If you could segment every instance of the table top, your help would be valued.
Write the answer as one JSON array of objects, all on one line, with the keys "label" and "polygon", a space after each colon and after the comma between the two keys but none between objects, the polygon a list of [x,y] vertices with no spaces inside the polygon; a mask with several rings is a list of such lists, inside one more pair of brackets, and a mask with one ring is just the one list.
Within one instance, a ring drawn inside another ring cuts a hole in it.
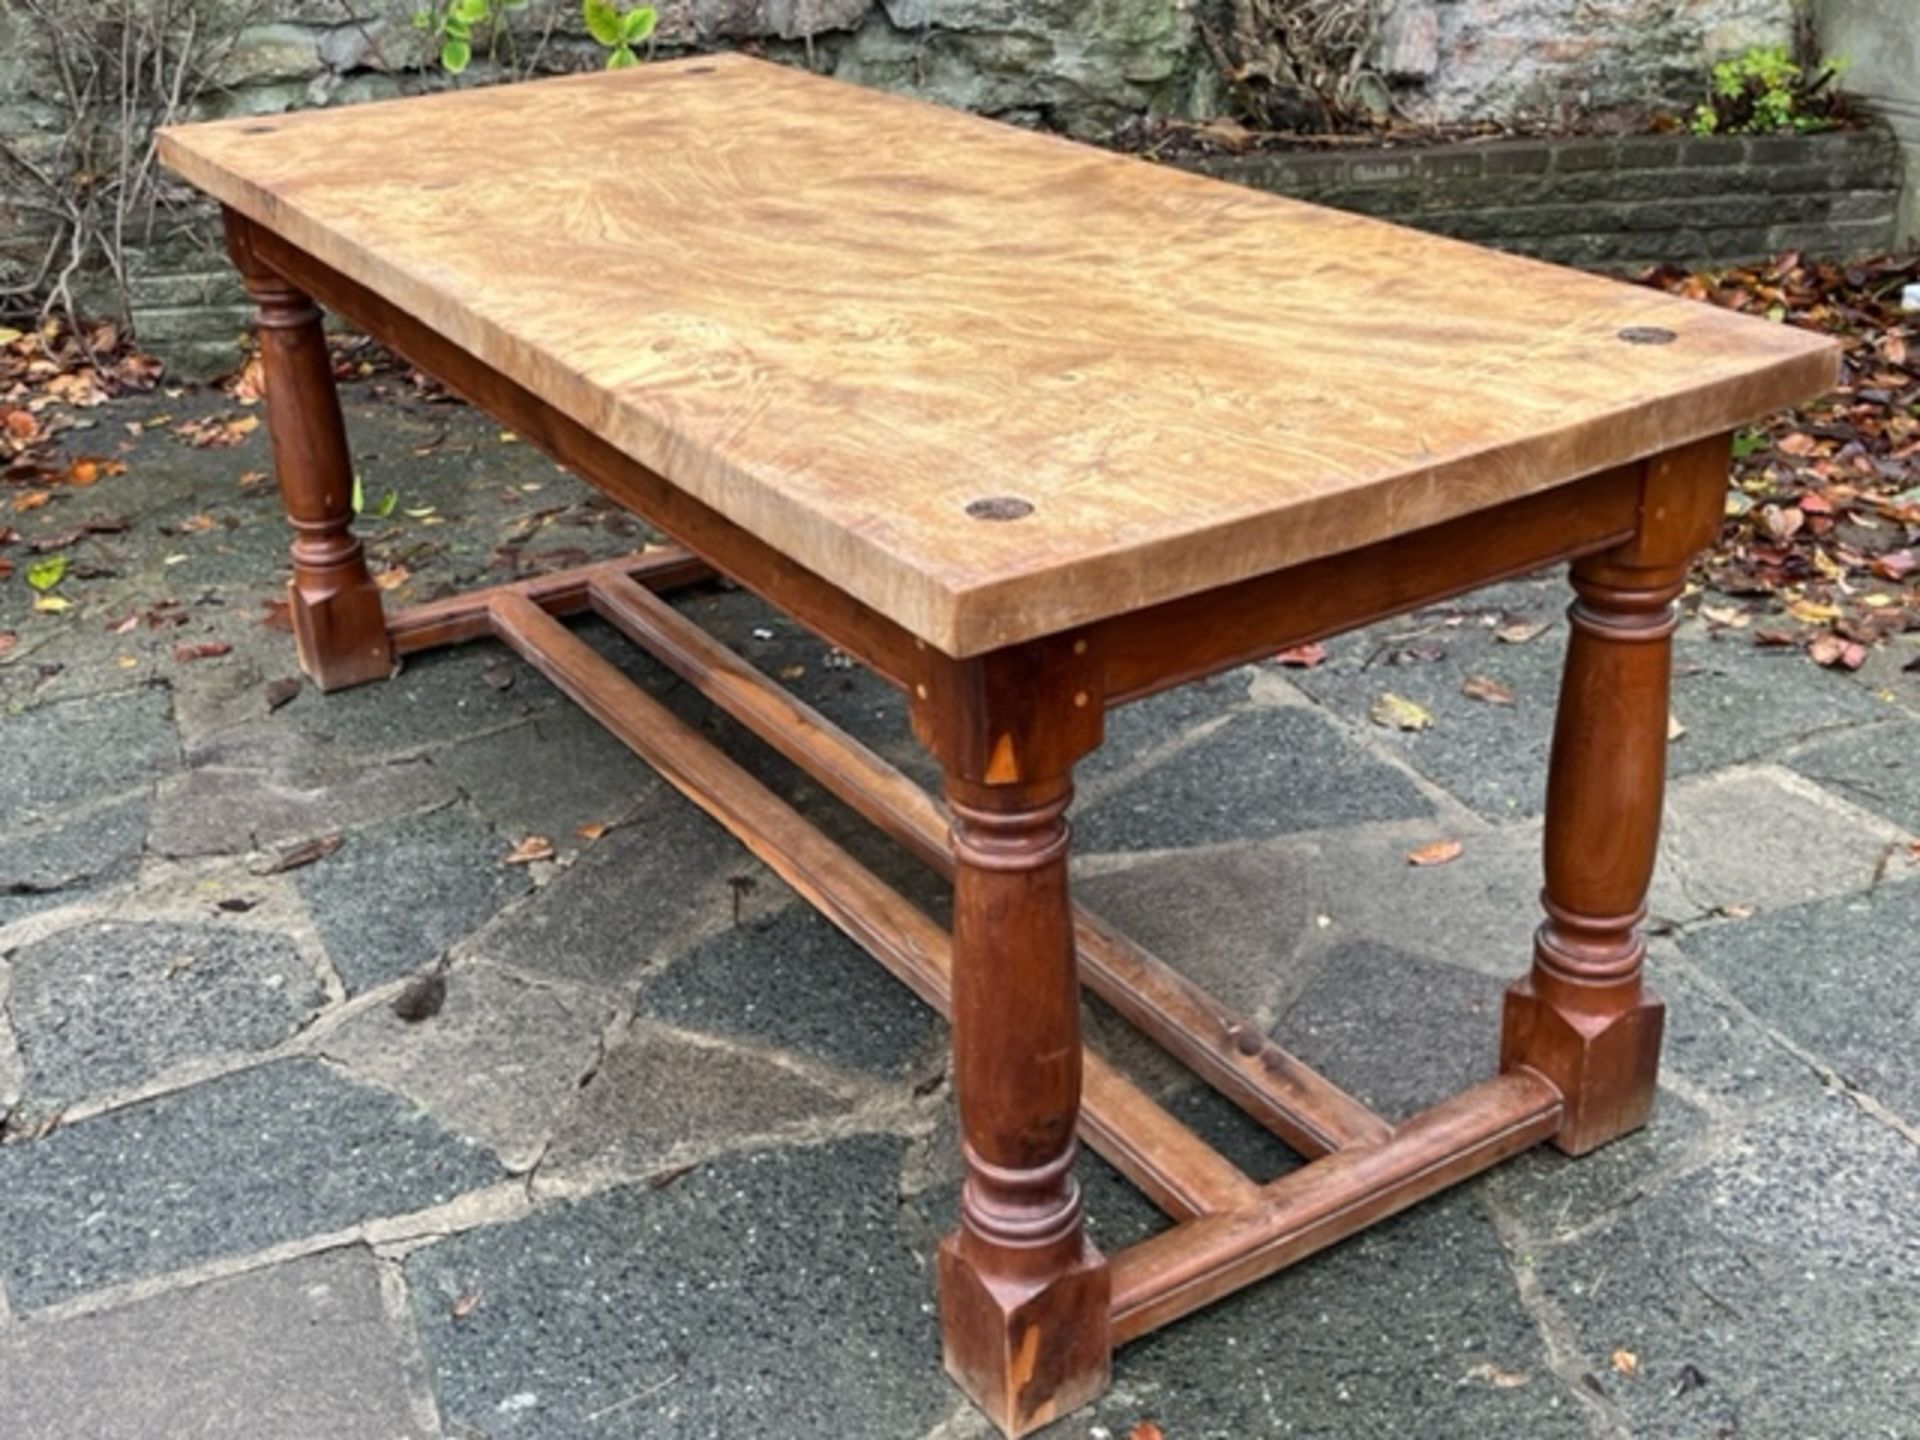
[{"label": "table top", "polygon": [[1228,184],[740,56],[711,56],[611,72],[165,131],[162,158],[188,180],[421,320],[711,507],[946,653],[964,656],[1368,544],[1722,431],[1829,386],[1838,348],[1820,337],[1654,292]]}]

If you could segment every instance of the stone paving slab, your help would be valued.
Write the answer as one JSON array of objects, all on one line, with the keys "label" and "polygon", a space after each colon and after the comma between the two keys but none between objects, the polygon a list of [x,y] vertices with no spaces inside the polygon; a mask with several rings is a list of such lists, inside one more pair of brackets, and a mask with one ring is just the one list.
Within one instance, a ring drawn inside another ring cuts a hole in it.
[{"label": "stone paving slab", "polygon": [[455,806],[373,827],[354,833],[336,852],[297,871],[297,882],[332,963],[352,994],[432,965],[447,949],[532,888],[525,866],[505,863],[513,844]]},{"label": "stone paving slab", "polygon": [[246,1070],[62,1127],[35,1142],[0,1147],[0,1272],[15,1310],[34,1310],[107,1286],[354,1225],[369,1218],[425,1209],[502,1178],[501,1167],[487,1152],[447,1135],[424,1113],[391,1095],[352,1083],[311,1061],[290,1061]]},{"label": "stone paving slab", "polygon": [[27,1098],[41,1110],[58,1110],[65,1102],[138,1084],[177,1063],[209,1056],[269,1049],[290,1037],[326,1004],[326,990],[311,965],[284,935],[232,925],[100,920],[76,926],[16,950],[9,958],[13,978],[7,1003],[23,1061]]},{"label": "stone paving slab", "polygon": [[430,1408],[415,1397],[421,1386],[414,1340],[385,1312],[377,1263],[365,1248],[348,1247],[185,1290],[170,1292],[105,1312],[0,1331],[0,1433],[27,1440],[200,1440],[209,1436],[262,1440],[434,1440],[440,1433]]},{"label": "stone paving slab", "polygon": [[442,1125],[491,1149],[512,1172],[525,1171],[538,1159],[555,1124],[598,1059],[603,1032],[616,1015],[609,997],[571,987],[542,984],[484,963],[466,963],[451,969],[441,1008],[431,1017],[411,1023],[399,1019],[389,1004],[366,1005],[316,1042],[320,1054],[420,1105]]},{"label": "stone paving slab", "polygon": [[1839,897],[1698,930],[1681,940],[1682,947],[1708,977],[1772,1027],[1832,1065],[1848,1083],[1875,1096],[1920,1126],[1920,1067],[1914,1064],[1916,1037],[1920,1035],[1920,883],[1886,884],[1870,894]]},{"label": "stone paving slab", "polygon": [[629,986],[694,930],[728,922],[736,894],[728,881],[742,876],[758,888],[771,882],[721,826],[659,781],[630,820],[590,846],[536,894],[479,933],[470,945],[475,953],[535,973],[614,988]]},{"label": "stone paving slab", "polygon": [[101,889],[131,879],[147,834],[149,798],[142,793],[97,805],[76,806],[45,825],[21,830],[0,840],[0,925],[80,898],[86,891]]},{"label": "stone paving slab", "polygon": [[[730,1440],[747,1435],[914,1437],[926,1432],[953,1407],[950,1385],[929,1358],[938,1351],[924,1258],[910,1251],[897,1228],[892,1191],[875,1180],[897,1169],[901,1141],[867,1136],[811,1148],[762,1151],[709,1164],[663,1188],[630,1187],[559,1206],[512,1224],[477,1230],[413,1253],[406,1266],[417,1323],[434,1368],[440,1405],[450,1428],[507,1440],[614,1436],[668,1440]],[[460,1319],[453,1312],[469,1295],[478,1297]]]},{"label": "stone paving slab", "polygon": [[1920,834],[1920,721],[1895,719],[1826,736],[1794,751],[1786,762],[1801,774],[1857,805],[1881,814],[1909,832]]},{"label": "stone paving slab", "polygon": [[610,1044],[598,1067],[555,1121],[542,1162],[542,1174],[606,1177],[648,1175],[723,1149],[779,1136],[850,1114],[857,1101],[847,1088],[770,1056],[742,1050],[713,1039],[640,1023]]},{"label": "stone paving slab", "polygon": [[1431,814],[1431,805],[1402,773],[1365,753],[1320,714],[1297,707],[1272,707],[1236,715],[1226,724],[1159,762],[1123,790],[1076,811],[1075,834],[1081,853],[1170,849],[1231,841],[1260,840],[1334,825],[1407,819]]},{"label": "stone paving slab", "polygon": [[89,798],[116,794],[150,784],[179,765],[179,745],[170,718],[169,696],[165,688],[148,686],[103,696],[36,708],[6,718],[8,744],[0,749],[0,792],[9,796],[14,825],[59,818],[64,810]]},{"label": "stone paving slab", "polygon": [[444,806],[458,798],[458,789],[433,766],[415,760],[330,774],[319,783],[260,771],[197,768],[161,784],[153,809],[148,845],[155,854],[177,857],[244,853],[253,850],[281,850],[314,838]]},{"label": "stone paving slab", "polygon": [[1920,1190],[1920,1151],[1844,1097],[1831,1094],[1811,1105],[1781,1112],[1753,1127],[1725,1156],[1626,1209],[1588,1243],[1556,1249],[1533,1261],[1541,1284],[1567,1319],[1582,1365],[1632,1434],[1698,1440],[1734,1435],[1901,1436],[1910,1430],[1920,1386],[1920,1234],[1913,1225],[1911,1200]]},{"label": "stone paving slab", "polygon": [[1824,791],[1790,771],[1771,766],[1735,768],[1680,782],[1669,797],[1661,848],[1695,913],[1776,908],[1871,887],[1878,877],[1901,879],[1920,872],[1899,856],[1908,837],[1901,829]]},{"label": "stone paving slab", "polygon": [[821,1063],[888,1078],[924,1072],[944,1029],[933,1011],[811,906],[799,901],[705,939],[641,986],[637,1012],[669,1024],[795,1051]]},{"label": "stone paving slab", "polygon": [[1094,1423],[1125,1437],[1142,1417],[1151,1418],[1171,1440],[1238,1440],[1242,1437],[1493,1436],[1545,1440],[1594,1434],[1585,1405],[1553,1371],[1542,1336],[1519,1295],[1496,1232],[1468,1189],[1435,1200],[1121,1351],[1115,1361],[1115,1390],[1082,1418],[1058,1427],[1063,1439],[1089,1434]]}]

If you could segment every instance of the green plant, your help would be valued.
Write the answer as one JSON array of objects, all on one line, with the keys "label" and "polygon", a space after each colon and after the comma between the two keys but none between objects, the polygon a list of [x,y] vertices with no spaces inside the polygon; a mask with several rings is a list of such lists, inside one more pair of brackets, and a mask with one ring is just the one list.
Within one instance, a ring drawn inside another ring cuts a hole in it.
[{"label": "green plant", "polygon": [[1836,100],[1828,87],[1844,70],[1846,61],[1835,59],[1812,73],[1794,61],[1785,46],[1753,48],[1712,68],[1708,100],[1696,107],[1691,127],[1695,134],[1734,133],[1769,133],[1786,130],[1805,131],[1827,128],[1835,120]]},{"label": "green plant", "polygon": [[439,59],[442,66],[449,74],[459,75],[467,69],[473,58],[476,32],[480,27],[499,25],[503,12],[523,8],[529,0],[436,0],[413,12],[412,23],[416,29],[433,33],[440,41]]},{"label": "green plant", "polygon": [[625,69],[639,63],[634,47],[651,38],[657,24],[657,9],[652,5],[642,5],[623,11],[611,0],[582,0],[585,25],[593,39],[608,49],[607,69]]}]

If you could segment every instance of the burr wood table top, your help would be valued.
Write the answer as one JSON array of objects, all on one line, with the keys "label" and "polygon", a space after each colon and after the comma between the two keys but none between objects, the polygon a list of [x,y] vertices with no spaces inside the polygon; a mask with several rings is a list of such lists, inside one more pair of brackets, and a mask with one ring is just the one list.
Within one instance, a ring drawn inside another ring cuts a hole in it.
[{"label": "burr wood table top", "polygon": [[1597,278],[1182,173],[742,57],[718,56],[411,100],[171,129],[161,137],[165,162],[198,186],[398,307],[730,520],[943,652],[968,656],[1413,531],[1718,432],[1829,386],[1837,347],[1812,335]]}]

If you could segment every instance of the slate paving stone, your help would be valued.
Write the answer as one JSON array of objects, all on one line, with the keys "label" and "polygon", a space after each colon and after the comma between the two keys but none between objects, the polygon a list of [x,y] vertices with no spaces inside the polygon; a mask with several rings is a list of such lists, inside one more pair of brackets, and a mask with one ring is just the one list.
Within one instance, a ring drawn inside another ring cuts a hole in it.
[{"label": "slate paving stone", "polygon": [[436,1440],[439,1431],[422,1423],[413,1406],[407,1356],[415,1349],[383,1309],[377,1262],[364,1247],[346,1247],[226,1279],[160,1295],[108,1311],[0,1332],[0,1434],[39,1440],[194,1440],[210,1436],[245,1436],[252,1440]]},{"label": "slate paving stone", "polygon": [[285,935],[227,925],[112,920],[78,925],[23,947],[10,956],[13,978],[7,1006],[24,1062],[27,1096],[45,1108],[139,1083],[184,1060],[269,1048],[290,1037],[326,1004],[326,992],[310,965]]},{"label": "slate paving stone", "polygon": [[1920,834],[1920,721],[1898,720],[1834,733],[1795,750],[1786,762],[1799,773],[1857,805],[1882,815],[1911,832]]},{"label": "slate paving stone", "polygon": [[1270,1014],[1278,999],[1305,981],[1297,973],[1302,948],[1314,927],[1315,893],[1301,885],[1296,851],[1289,846],[1248,847],[1231,851],[1157,856],[1074,879],[1074,896],[1124,934],[1171,965],[1221,1001],[1246,1015]]},{"label": "slate paving stone", "polygon": [[1878,720],[1888,715],[1887,706],[1840,677],[1810,666],[1804,655],[1792,647],[1758,647],[1742,632],[1704,633],[1697,624],[1686,623],[1676,635],[1671,711],[1688,732],[1669,747],[1669,772],[1678,777],[1769,757],[1821,731]]},{"label": "slate paving stone", "polygon": [[1836,1069],[1847,1081],[1920,1124],[1920,1070],[1912,1062],[1914,1039],[1920,1027],[1920,883],[1885,884],[1871,894],[1839,897],[1689,932],[1680,942],[1687,956],[1766,1023]]},{"label": "slate paving stone", "polygon": [[1698,978],[1696,968],[1671,940],[1656,938],[1651,942],[1646,980],[1667,1005],[1661,1075],[1699,1099],[1736,1115],[1759,1110],[1784,1102],[1806,1103],[1821,1089],[1818,1075],[1760,1024],[1723,1000]]},{"label": "slate paving stone", "polygon": [[1505,986],[1499,980],[1365,941],[1337,945],[1315,979],[1274,1028],[1273,1038],[1390,1120],[1400,1121],[1498,1073],[1499,1004]]},{"label": "slate paving stone", "polygon": [[730,1147],[754,1138],[780,1134],[807,1122],[845,1115],[854,1107],[848,1097],[767,1057],[640,1023],[610,1046],[596,1071],[556,1121],[542,1164],[543,1172],[566,1171],[596,1175],[641,1176],[681,1162],[685,1156]]},{"label": "slate paving stone", "polygon": [[1519,1298],[1498,1237],[1469,1189],[1445,1194],[1119,1351],[1114,1362],[1115,1389],[1101,1402],[1058,1428],[1062,1437],[1085,1435],[1095,1424],[1123,1437],[1144,1417],[1178,1440],[1240,1440],[1244,1437],[1492,1436],[1552,1440],[1589,1435],[1584,1410],[1552,1373],[1543,1340]]},{"label": "slate paving stone", "polygon": [[1890,850],[1899,851],[1906,836],[1895,827],[1826,794],[1783,768],[1764,766],[1740,768],[1679,783],[1669,795],[1661,850],[1696,912],[1743,908],[1772,909],[1869,887],[1877,874],[1899,879],[1908,867],[1887,865]]},{"label": "slate paving stone", "polygon": [[[361,761],[415,751],[515,723],[572,703],[534,671],[493,641],[481,641],[411,657],[394,678],[324,695],[310,685],[272,717],[272,725],[292,727],[341,754]],[[503,690],[488,682],[487,671],[512,674],[512,684]]]},{"label": "slate paving stone", "polygon": [[[703,1440],[755,1435],[910,1437],[922,1435],[955,1406],[954,1392],[940,1370],[929,1275],[896,1230],[892,1185],[902,1141],[863,1136],[813,1148],[767,1151],[715,1161],[663,1189],[620,1188],[498,1227],[475,1230],[413,1253],[405,1268],[447,1426],[506,1440],[608,1436]],[[454,1302],[468,1293],[481,1297],[463,1319],[453,1319]]]},{"label": "slate paving stone", "polygon": [[467,800],[468,804],[500,833],[515,838],[538,834],[551,840],[558,856],[577,854],[587,842],[578,833],[581,826],[617,824],[660,793],[664,785],[641,759],[577,706],[570,705],[517,727],[477,737],[438,751],[430,759],[433,773]]},{"label": "slate paving stone", "polygon": [[885,1077],[897,1077],[926,1064],[930,1048],[944,1028],[937,1015],[833,925],[804,902],[794,903],[705,939],[643,985],[637,1004],[638,1013],[684,1028],[738,1038],[795,1052],[824,1064]]},{"label": "slate paving stone", "polygon": [[[1562,591],[1552,604],[1523,592],[1491,598],[1477,594],[1453,605],[1385,622],[1328,644],[1329,659],[1314,668],[1288,672],[1294,684],[1353,724],[1369,726],[1375,738],[1401,754],[1415,769],[1491,820],[1506,822],[1536,817],[1543,808],[1550,741],[1567,638]],[[1434,718],[1429,729],[1411,732],[1371,725],[1367,714],[1381,696],[1391,693],[1419,704]],[[1463,682],[1476,674],[1498,682],[1514,696],[1512,704],[1492,704],[1463,694]],[[1496,639],[1499,622],[1508,617],[1547,628],[1519,644]]]},{"label": "slate paving stone", "polygon": [[0,793],[8,796],[13,826],[58,819],[64,810],[90,797],[111,795],[151,783],[178,766],[179,748],[171,721],[168,694],[163,687],[148,686],[101,696],[40,706],[7,718],[7,745],[0,748]]},{"label": "slate paving stone", "polygon": [[[1582,1359],[1636,1434],[1697,1440],[1749,1435],[1902,1436],[1911,1432],[1920,1363],[1920,1236],[1912,1222],[1912,1197],[1920,1191],[1920,1150],[1843,1097],[1831,1095],[1765,1117],[1717,1161],[1624,1209],[1615,1223],[1535,1259],[1538,1280],[1563,1314]],[[1608,1362],[1617,1348],[1637,1356],[1637,1372],[1624,1377]]]},{"label": "slate paving stone", "polygon": [[254,770],[197,768],[162,783],[154,804],[148,845],[154,853],[171,857],[222,855],[288,848],[299,842],[443,806],[457,798],[457,791],[434,767],[415,761],[356,769],[318,777],[285,777]]},{"label": "slate paving stone", "polygon": [[498,1161],[481,1149],[447,1134],[418,1108],[395,1096],[353,1083],[314,1061],[286,1061],[260,1066],[64,1126],[42,1139],[0,1147],[0,1268],[15,1310],[34,1310],[99,1288],[354,1225],[366,1219],[428,1208],[503,1178]]},{"label": "slate paving stone", "polygon": [[569,987],[541,985],[486,964],[456,965],[448,976],[443,1007],[429,1019],[409,1024],[384,1004],[366,1008],[327,1035],[319,1047],[326,1057],[416,1102],[448,1130],[487,1145],[515,1173],[534,1164],[559,1113],[574,1100],[580,1079],[590,1070],[614,1008],[610,1000]]},{"label": "slate paving stone", "polygon": [[[1700,1159],[1714,1132],[1710,1116],[1666,1087],[1659,1093],[1648,1125],[1583,1156],[1570,1158],[1544,1143],[1502,1164],[1483,1181],[1490,1200],[1518,1224],[1532,1243],[1552,1244],[1629,1206],[1640,1203]],[[1530,1253],[1520,1263],[1532,1263]]]},{"label": "slate paving stone", "polygon": [[1121,790],[1096,801],[1075,817],[1076,840],[1081,853],[1193,847],[1230,841],[1253,841],[1334,825],[1407,819],[1431,814],[1431,806],[1404,774],[1368,755],[1323,717],[1303,708],[1274,707],[1238,714],[1223,727],[1161,761]]},{"label": "slate paving stone", "polygon": [[12,833],[0,841],[0,926],[40,911],[85,898],[133,877],[146,835],[149,806],[148,796],[142,794],[96,807],[78,808],[44,826]]},{"label": "slate paving stone", "polygon": [[1255,671],[1252,667],[1243,667],[1111,709],[1105,717],[1102,745],[1075,767],[1077,781],[1084,787],[1135,762],[1160,747],[1176,741],[1195,726],[1222,719],[1246,702]]},{"label": "slate paving stone", "polygon": [[351,995],[421,969],[531,888],[525,867],[503,863],[512,844],[456,807],[357,831],[334,853],[295,872],[299,888],[332,963]]},{"label": "slate paving stone", "polygon": [[490,925],[474,942],[475,952],[527,971],[610,987],[628,986],[692,925],[729,916],[733,902],[729,879],[746,876],[759,889],[772,881],[728,833],[687,800],[662,786],[631,820],[587,848],[532,899]]}]

